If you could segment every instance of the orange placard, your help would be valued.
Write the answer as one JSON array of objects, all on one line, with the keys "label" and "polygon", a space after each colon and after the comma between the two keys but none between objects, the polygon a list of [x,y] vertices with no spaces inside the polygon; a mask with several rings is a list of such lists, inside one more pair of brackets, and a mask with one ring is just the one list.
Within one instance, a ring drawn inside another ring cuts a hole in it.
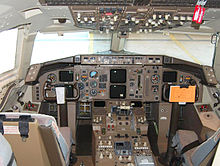
[{"label": "orange placard", "polygon": [[183,87],[177,86],[171,86],[170,88],[170,92],[169,101],[172,102],[183,102],[181,103],[190,102],[195,102],[196,88],[196,86]]}]

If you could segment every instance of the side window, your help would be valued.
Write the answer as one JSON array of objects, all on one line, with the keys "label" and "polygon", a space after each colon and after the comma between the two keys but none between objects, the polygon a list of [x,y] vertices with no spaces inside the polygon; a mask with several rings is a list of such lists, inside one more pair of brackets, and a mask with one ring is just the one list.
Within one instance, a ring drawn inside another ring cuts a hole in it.
[{"label": "side window", "polygon": [[15,57],[16,51],[17,35],[18,31],[17,29],[13,29],[11,30],[0,32],[0,66],[0,74],[1,74],[7,71],[14,69],[15,65]]}]

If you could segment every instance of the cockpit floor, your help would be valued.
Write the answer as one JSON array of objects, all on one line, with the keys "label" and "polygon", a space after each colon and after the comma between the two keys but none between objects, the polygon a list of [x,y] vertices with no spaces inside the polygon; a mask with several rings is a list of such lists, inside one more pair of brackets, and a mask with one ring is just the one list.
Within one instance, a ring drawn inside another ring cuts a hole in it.
[{"label": "cockpit floor", "polygon": [[92,156],[77,156],[77,160],[76,164],[72,165],[75,166],[80,166],[83,162],[84,166],[94,166],[92,160]]},{"label": "cockpit floor", "polygon": [[76,145],[76,155],[79,156],[87,156],[92,155],[92,126],[88,124],[84,125],[78,125],[77,129],[76,140],[77,144]]}]

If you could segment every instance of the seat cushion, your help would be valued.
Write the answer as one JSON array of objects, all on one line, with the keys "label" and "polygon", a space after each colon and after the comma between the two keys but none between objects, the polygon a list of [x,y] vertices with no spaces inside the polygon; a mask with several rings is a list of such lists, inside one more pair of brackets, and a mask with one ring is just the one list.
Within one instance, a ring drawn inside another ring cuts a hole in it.
[{"label": "seat cushion", "polygon": [[[174,145],[172,146],[176,146],[176,148],[178,152],[179,154],[183,148],[187,145],[199,139],[198,138],[198,137],[194,131],[184,130],[178,130],[175,136],[174,135],[173,141]],[[188,150],[185,154],[184,152],[183,156],[185,160],[185,164],[187,165],[191,165],[192,166],[191,157],[191,155],[195,148],[194,148],[190,150]]]},{"label": "seat cushion", "polygon": [[0,164],[1,166],[8,165],[9,165],[10,162],[10,165],[16,166],[15,158],[10,145],[7,141],[2,135],[0,132]]},{"label": "seat cushion", "polygon": [[72,149],[72,145],[73,141],[72,140],[72,136],[71,129],[68,127],[61,127],[59,128],[60,132],[65,140],[67,144],[68,148],[68,151],[66,161],[67,165],[68,165],[70,156]]},{"label": "seat cushion", "polygon": [[71,129],[68,127],[60,127],[59,129],[65,140],[69,148],[70,149],[72,145],[72,140],[71,142],[72,138]]}]

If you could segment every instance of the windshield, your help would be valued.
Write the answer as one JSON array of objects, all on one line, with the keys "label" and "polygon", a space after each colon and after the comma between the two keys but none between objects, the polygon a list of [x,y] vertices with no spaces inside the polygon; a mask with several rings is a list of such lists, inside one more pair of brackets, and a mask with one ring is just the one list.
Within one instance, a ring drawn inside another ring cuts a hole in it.
[{"label": "windshield", "polygon": [[5,32],[0,32],[0,40],[1,56],[2,60],[0,60],[0,74],[13,69],[15,65],[15,56],[16,50],[17,34],[18,30],[16,29],[11,29],[13,30],[3,31]]},{"label": "windshield", "polygon": [[[175,57],[184,60],[204,65],[212,66],[212,59],[214,52],[214,45],[210,41],[210,34],[199,35],[193,34],[180,34],[172,33],[174,34],[153,33],[143,34],[131,33],[125,42],[125,51],[133,52],[141,54],[161,55],[165,55]],[[91,32],[77,32],[75,33],[66,33],[62,36],[58,36],[57,34],[48,34],[38,33],[35,42],[31,64],[40,63],[48,61],[81,54],[95,53],[105,51],[109,51],[111,43],[111,34],[103,34]]]}]

